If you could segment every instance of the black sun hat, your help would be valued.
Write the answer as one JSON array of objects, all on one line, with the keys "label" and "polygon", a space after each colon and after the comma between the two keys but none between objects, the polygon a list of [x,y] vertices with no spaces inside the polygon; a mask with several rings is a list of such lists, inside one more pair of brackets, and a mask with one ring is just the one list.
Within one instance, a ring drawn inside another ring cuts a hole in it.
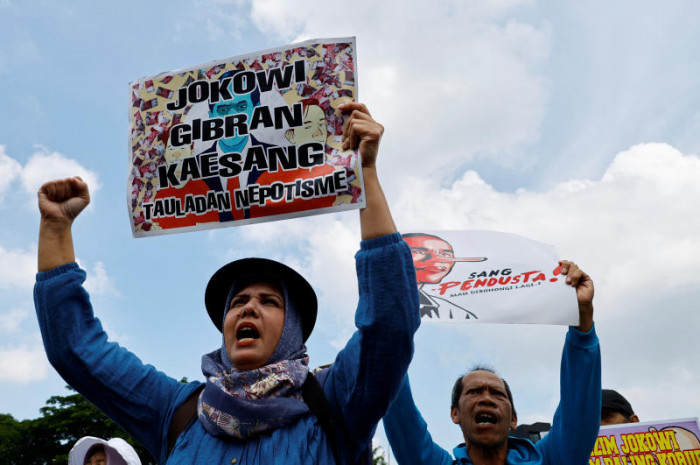
[{"label": "black sun hat", "polygon": [[278,277],[285,285],[287,292],[301,318],[303,341],[307,340],[311,333],[315,324],[317,313],[317,298],[313,289],[306,279],[293,269],[283,264],[273,260],[262,258],[245,258],[228,263],[215,272],[209,280],[205,293],[205,305],[212,321],[219,331],[222,331],[224,309],[230,291],[235,281],[251,275],[262,274],[268,274]]}]

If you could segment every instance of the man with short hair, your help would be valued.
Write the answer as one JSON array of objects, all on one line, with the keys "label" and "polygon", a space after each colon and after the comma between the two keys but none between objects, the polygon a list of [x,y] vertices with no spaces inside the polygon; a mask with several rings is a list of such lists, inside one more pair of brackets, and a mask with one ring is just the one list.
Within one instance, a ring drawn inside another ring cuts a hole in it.
[{"label": "man with short hair", "polygon": [[640,421],[638,417],[634,412],[630,404],[627,399],[615,390],[607,389],[602,389],[602,395],[601,418],[601,426],[628,423],[635,423]]},{"label": "man with short hair", "polygon": [[487,465],[586,465],[599,431],[601,398],[601,367],[599,346],[593,323],[593,281],[572,262],[561,261],[561,271],[569,285],[575,287],[579,306],[579,326],[569,328],[561,361],[560,386],[561,397],[550,432],[535,445],[528,440],[509,436],[509,431],[517,426],[517,416],[511,391],[506,381],[489,368],[481,366],[458,378],[453,389],[451,408],[451,420],[461,428],[465,442],[454,448],[454,456],[433,442],[426,423],[418,411],[412,398],[407,378],[383,420],[389,442],[399,465],[441,465],[462,464]]}]

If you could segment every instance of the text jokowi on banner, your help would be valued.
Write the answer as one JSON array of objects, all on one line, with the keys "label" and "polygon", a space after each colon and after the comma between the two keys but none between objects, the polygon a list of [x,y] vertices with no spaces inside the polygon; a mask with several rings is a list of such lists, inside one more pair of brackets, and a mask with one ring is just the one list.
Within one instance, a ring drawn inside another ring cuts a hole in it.
[{"label": "text jokowi on banner", "polygon": [[700,432],[697,418],[692,419],[673,420],[658,422],[630,423],[601,427],[599,434],[589,460],[589,465],[695,465],[700,464]]},{"label": "text jokowi on banner", "polygon": [[423,321],[491,323],[528,323],[578,325],[578,307],[575,290],[564,283],[565,279],[560,273],[559,259],[554,247],[516,235],[490,231],[423,231],[403,234],[403,238],[411,248],[419,292],[421,317]]},{"label": "text jokowi on banner", "polygon": [[127,195],[132,231],[135,237],[239,225],[364,207],[365,202],[358,151],[342,151],[341,142],[344,119],[337,108],[340,104],[357,100],[355,38],[313,40],[226,59],[141,79],[130,84],[130,133]]}]

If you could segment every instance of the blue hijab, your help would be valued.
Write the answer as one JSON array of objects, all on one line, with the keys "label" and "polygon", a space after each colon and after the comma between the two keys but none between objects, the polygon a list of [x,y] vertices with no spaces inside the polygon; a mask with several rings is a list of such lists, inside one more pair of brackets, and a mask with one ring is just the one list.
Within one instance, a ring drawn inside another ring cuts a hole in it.
[{"label": "blue hijab", "polygon": [[303,340],[301,318],[295,302],[291,299],[285,282],[278,276],[266,273],[246,276],[238,279],[234,282],[227,298],[223,318],[227,315],[232,298],[250,284],[262,282],[270,283],[281,289],[285,300],[284,324],[280,339],[270,359],[260,368],[243,371],[236,369],[230,361],[222,331],[222,344],[220,348],[202,357],[202,371],[208,381],[198,400],[198,419],[206,430],[214,436],[231,436],[241,439],[246,439],[257,434],[274,430],[292,423],[310,411],[301,396],[301,387],[308,373],[308,358]]}]

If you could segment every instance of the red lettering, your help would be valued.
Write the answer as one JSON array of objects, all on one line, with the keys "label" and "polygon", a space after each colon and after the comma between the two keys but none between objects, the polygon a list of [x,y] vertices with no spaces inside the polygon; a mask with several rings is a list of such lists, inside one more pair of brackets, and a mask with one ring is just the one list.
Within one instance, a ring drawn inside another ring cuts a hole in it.
[{"label": "red lettering", "polygon": [[545,274],[541,273],[539,275],[534,278],[533,277],[533,282],[542,281],[544,281],[546,279]]},{"label": "red lettering", "polygon": [[487,279],[478,279],[474,285],[474,288],[483,287],[487,285]]},{"label": "red lettering", "polygon": [[460,283],[456,281],[450,281],[452,282],[442,283],[440,285],[440,295],[444,295],[447,290],[452,287],[458,286]]},{"label": "red lettering", "polygon": [[465,291],[470,289],[473,282],[473,280],[467,280],[463,282],[460,288],[460,290]]},{"label": "red lettering", "polygon": [[530,276],[531,276],[536,273],[538,273],[538,271],[529,271],[531,272],[526,272],[521,274],[522,277],[523,275],[523,283],[527,283],[529,280]]}]

